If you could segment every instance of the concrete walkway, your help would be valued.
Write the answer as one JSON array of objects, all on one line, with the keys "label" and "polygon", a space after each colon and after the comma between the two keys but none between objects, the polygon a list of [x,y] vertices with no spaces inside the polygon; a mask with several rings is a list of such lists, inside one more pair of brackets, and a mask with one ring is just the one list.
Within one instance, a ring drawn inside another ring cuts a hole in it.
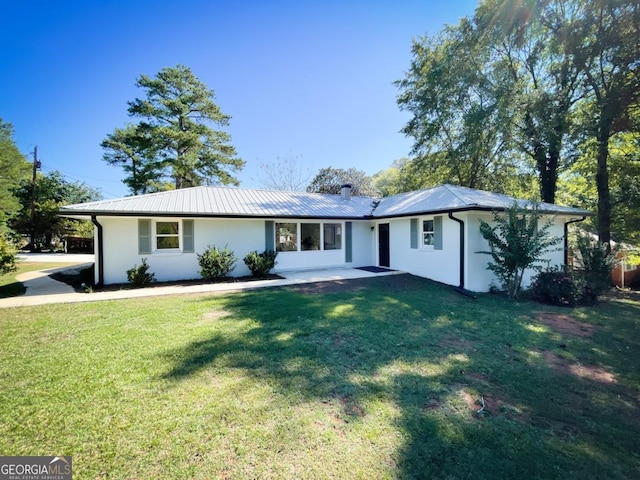
[{"label": "concrete walkway", "polygon": [[[27,286],[27,293],[22,296],[0,299],[0,308],[31,306],[58,303],[75,303],[169,295],[192,294],[201,294],[205,293],[239,291],[262,288],[317,282],[362,278],[397,274],[402,272],[392,271],[376,273],[355,269],[347,268],[284,272],[277,273],[284,279],[251,281],[247,282],[188,285],[161,286],[139,289],[131,289],[90,293],[82,293],[76,292],[68,285],[52,279],[48,275],[56,271],[67,270],[78,266],[29,272],[20,275],[16,278]],[[67,261],[66,255],[64,260],[60,259],[51,261]],[[86,260],[85,257],[78,260]]]}]

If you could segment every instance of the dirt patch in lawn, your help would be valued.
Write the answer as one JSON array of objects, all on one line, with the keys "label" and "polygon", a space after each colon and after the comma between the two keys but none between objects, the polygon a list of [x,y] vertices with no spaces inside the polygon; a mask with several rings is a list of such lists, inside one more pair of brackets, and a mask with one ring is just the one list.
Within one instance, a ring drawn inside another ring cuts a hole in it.
[{"label": "dirt patch in lawn", "polygon": [[527,416],[519,409],[504,397],[498,394],[489,393],[478,396],[474,396],[462,389],[459,393],[460,398],[464,401],[470,410],[479,417],[487,414],[491,416],[504,415],[510,418],[522,421],[526,421]]},{"label": "dirt patch in lawn", "polygon": [[201,320],[195,325],[203,325],[211,323],[216,321],[222,318],[232,315],[232,312],[222,309],[220,310],[215,310],[207,312],[203,314]]},{"label": "dirt patch in lawn", "polygon": [[587,379],[606,384],[617,384],[616,375],[599,366],[579,364],[571,362],[565,358],[561,357],[550,351],[545,351],[541,353],[546,364],[554,370],[564,374],[576,376],[582,378]]},{"label": "dirt patch in lawn", "polygon": [[548,326],[554,330],[562,334],[567,334],[585,338],[589,338],[593,336],[596,328],[593,325],[576,320],[569,315],[546,312],[538,312],[536,318],[538,321]]}]

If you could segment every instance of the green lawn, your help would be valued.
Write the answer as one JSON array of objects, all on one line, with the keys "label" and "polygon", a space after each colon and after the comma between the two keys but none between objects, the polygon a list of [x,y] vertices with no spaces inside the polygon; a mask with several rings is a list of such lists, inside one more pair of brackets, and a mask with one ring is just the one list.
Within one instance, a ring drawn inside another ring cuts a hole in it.
[{"label": "green lawn", "polygon": [[[222,295],[168,297],[0,310],[0,453],[6,455],[73,455],[74,478],[174,478],[197,479],[292,478],[577,479],[640,478],[640,301],[612,300],[590,309],[556,309],[532,303],[512,303],[489,294],[474,301],[438,284],[405,275],[344,284],[338,293],[277,289]],[[485,400],[485,412],[478,414],[479,401]]]}]

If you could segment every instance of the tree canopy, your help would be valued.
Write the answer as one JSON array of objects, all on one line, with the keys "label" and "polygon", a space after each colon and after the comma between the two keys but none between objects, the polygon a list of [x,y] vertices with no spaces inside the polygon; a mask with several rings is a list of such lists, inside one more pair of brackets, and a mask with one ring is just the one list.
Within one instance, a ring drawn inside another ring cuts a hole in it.
[{"label": "tree canopy", "polygon": [[354,168],[350,168],[346,170],[329,167],[321,169],[311,181],[307,188],[307,192],[315,193],[336,194],[340,194],[342,185],[350,184],[352,189],[352,195],[357,196],[376,196],[377,192],[372,182],[372,178],[363,171]]},{"label": "tree canopy", "polygon": [[[414,140],[410,165],[419,171],[423,182],[448,182],[520,196],[537,183],[538,195],[527,195],[554,204],[558,187],[558,179],[568,178],[584,168],[572,169],[578,158],[592,163],[597,196],[597,229],[602,242],[609,243],[611,236],[611,221],[616,222],[616,207],[611,190],[610,148],[616,144],[616,135],[638,133],[637,113],[640,99],[640,4],[635,0],[535,0],[523,2],[508,0],[484,0],[472,15],[434,35],[422,37],[413,42],[411,65],[405,77],[397,82],[399,107],[413,115],[402,131]],[[631,164],[616,162],[618,169]],[[623,176],[617,171],[615,182]]]},{"label": "tree canopy", "polygon": [[172,188],[183,188],[205,184],[239,185],[238,180],[231,174],[243,168],[245,162],[238,158],[228,133],[219,128],[229,126],[230,116],[223,114],[215,100],[214,92],[198,79],[187,66],[178,65],[162,69],[153,78],[143,74],[138,77],[136,85],[144,90],[145,96],[128,102],[128,115],[139,122],[115,129],[101,144],[105,152],[103,158],[107,163],[122,167],[126,174],[124,182],[134,194],[144,193]]},{"label": "tree canopy", "polygon": [[10,227],[16,232],[30,236],[33,248],[38,249],[43,247],[47,248],[51,246],[54,238],[76,233],[78,229],[82,229],[81,224],[78,220],[65,219],[58,215],[59,208],[64,205],[99,200],[101,196],[100,192],[84,183],[67,181],[60,172],[54,171],[48,174],[38,174],[35,186],[35,196],[32,180],[23,180],[14,193],[19,202],[20,207],[16,214],[9,222]]},{"label": "tree canopy", "polygon": [[272,190],[293,191],[304,191],[311,178],[311,174],[309,168],[305,166],[300,156],[290,154],[283,157],[278,157],[275,161],[260,163],[260,176],[254,180],[264,188]]},{"label": "tree canopy", "polygon": [[0,172],[2,172],[0,176],[0,233],[5,232],[7,228],[7,221],[19,210],[19,202],[14,194],[14,190],[18,187],[21,181],[29,178],[29,174],[31,167],[27,160],[19,151],[13,140],[13,126],[9,123],[4,122],[0,118]]}]

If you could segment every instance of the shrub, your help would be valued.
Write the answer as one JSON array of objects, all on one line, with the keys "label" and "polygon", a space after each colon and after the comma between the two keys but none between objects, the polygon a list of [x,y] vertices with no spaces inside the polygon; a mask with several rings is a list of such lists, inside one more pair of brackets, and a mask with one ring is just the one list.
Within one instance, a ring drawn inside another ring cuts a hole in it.
[{"label": "shrub", "polygon": [[134,265],[134,267],[127,271],[127,279],[134,287],[139,288],[146,287],[156,280],[154,273],[149,273],[148,271],[150,267],[147,263],[145,258],[143,257],[141,265]]},{"label": "shrub", "polygon": [[255,251],[249,252],[244,258],[244,262],[251,271],[253,276],[260,277],[268,275],[271,269],[276,265],[276,261],[277,251],[269,250],[259,254]]},{"label": "shrub", "polygon": [[16,270],[16,264],[15,266],[17,250],[13,243],[8,239],[0,232],[0,274],[5,274]]},{"label": "shrub", "polygon": [[560,267],[555,267],[539,272],[534,278],[530,287],[533,296],[536,300],[553,305],[560,306],[575,306],[581,304],[583,300],[585,285],[584,279],[581,275],[577,275]]},{"label": "shrub", "polygon": [[234,268],[237,260],[233,251],[228,249],[226,246],[222,250],[214,246],[210,246],[201,254],[197,255],[199,266],[200,264],[201,269],[200,273],[203,278],[210,280],[219,279],[227,276]]},{"label": "shrub", "polygon": [[592,303],[596,301],[598,297],[602,295],[611,289],[612,283],[611,273],[616,261],[616,257],[615,252],[610,252],[607,245],[600,242],[596,241],[585,235],[578,235],[577,240],[577,247],[579,255],[577,259],[577,266],[582,272],[586,283],[585,287],[584,298],[584,303]]}]

